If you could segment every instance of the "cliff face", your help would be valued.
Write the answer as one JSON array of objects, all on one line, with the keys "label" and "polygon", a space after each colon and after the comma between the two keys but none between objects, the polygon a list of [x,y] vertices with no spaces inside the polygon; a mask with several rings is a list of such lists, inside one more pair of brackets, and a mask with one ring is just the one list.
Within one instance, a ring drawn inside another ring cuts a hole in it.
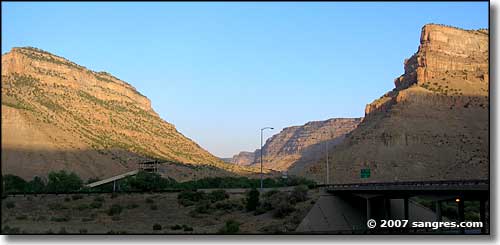
[{"label": "cliff face", "polygon": [[237,165],[245,166],[253,164],[255,160],[255,152],[249,152],[243,151],[233,156],[230,162]]},{"label": "cliff face", "polygon": [[[316,159],[326,154],[325,148],[327,144],[332,146],[341,142],[345,135],[356,127],[361,120],[360,118],[336,118],[323,121],[314,121],[301,126],[296,126],[285,128],[279,133],[268,139],[263,147],[263,160],[264,168],[267,168],[280,171],[289,170],[293,173],[297,169],[301,169],[303,164],[311,161],[311,159]],[[232,162],[236,164],[247,165],[260,166],[260,151],[259,149],[254,152],[242,152],[234,156]]]},{"label": "cliff face", "polygon": [[[432,24],[423,27],[418,52],[404,62],[405,73],[395,80],[395,88],[367,106],[364,121],[342,143],[335,147],[331,167],[332,179],[337,183],[431,180],[476,179],[487,179],[489,163],[489,109],[488,86],[489,82],[488,69],[488,30],[473,31]],[[319,180],[324,176],[320,161],[303,173],[309,176],[315,176]],[[370,169],[371,177],[364,179],[359,178],[361,169]]]},{"label": "cliff face", "polygon": [[30,178],[36,175],[43,176],[49,172],[63,169],[76,172],[84,177],[106,177],[137,168],[137,162],[147,159],[157,158],[185,164],[211,166],[219,169],[223,172],[238,172],[243,170],[230,164],[226,164],[177,131],[173,125],[161,119],[152,109],[150,101],[129,84],[104,72],[94,72],[63,58],[35,48],[15,48],[2,57],[2,174],[15,174],[25,178]]}]

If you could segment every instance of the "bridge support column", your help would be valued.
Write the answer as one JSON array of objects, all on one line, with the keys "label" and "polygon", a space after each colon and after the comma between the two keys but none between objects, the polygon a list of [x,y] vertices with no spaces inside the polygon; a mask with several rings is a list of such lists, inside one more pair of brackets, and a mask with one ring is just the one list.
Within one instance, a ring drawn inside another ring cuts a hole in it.
[{"label": "bridge support column", "polygon": [[367,197],[366,202],[366,220],[367,220],[371,219],[372,215],[372,202],[369,197],[368,199]]},{"label": "bridge support column", "polygon": [[436,221],[440,222],[441,220],[442,222],[442,201],[438,200],[435,204],[435,208],[436,212],[435,211],[436,217]]},{"label": "bridge support column", "polygon": [[[460,196],[460,201],[458,203],[458,210],[459,222],[461,222],[465,221],[465,217],[464,213],[465,205],[464,206],[465,201],[462,196],[461,198]],[[460,228],[460,233],[463,234],[465,233],[465,229],[464,228]]]},{"label": "bridge support column", "polygon": [[409,220],[409,199],[408,197],[404,197],[404,218],[405,220]]},{"label": "bridge support column", "polygon": [[484,234],[486,234],[486,200],[482,198],[480,201],[480,221],[482,222],[483,226],[481,229],[481,233]]},{"label": "bridge support column", "polygon": [[385,211],[384,214],[386,219],[391,219],[391,199],[389,198],[384,198],[384,207]]},{"label": "bridge support column", "polygon": [[113,192],[117,191],[116,190],[116,180],[114,180],[113,183]]}]

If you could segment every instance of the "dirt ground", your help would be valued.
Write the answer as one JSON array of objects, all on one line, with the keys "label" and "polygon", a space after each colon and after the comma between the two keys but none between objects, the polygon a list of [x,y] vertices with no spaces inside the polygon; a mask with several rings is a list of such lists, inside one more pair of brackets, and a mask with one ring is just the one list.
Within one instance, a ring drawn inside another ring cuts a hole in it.
[{"label": "dirt ground", "polygon": [[[58,195],[50,194],[8,196],[2,200],[2,233],[23,233],[28,234],[39,233],[106,234],[207,234],[218,233],[228,220],[234,220],[240,223],[238,234],[269,234],[293,232],[300,222],[315,203],[319,196],[318,190],[308,190],[308,200],[295,204],[295,211],[283,218],[274,218],[272,210],[259,215],[243,210],[223,210],[215,209],[206,215],[194,211],[195,206],[185,207],[178,203],[177,197],[178,193],[147,193],[119,194],[115,196],[108,194],[85,194],[79,195],[62,194]],[[228,191],[230,196],[228,201],[239,202],[246,196],[240,191]],[[108,212],[113,204],[118,204],[123,207],[121,213],[111,216]],[[101,198],[102,207],[88,207],[97,199]],[[156,230],[152,227],[158,223],[161,229],[156,225]]]}]

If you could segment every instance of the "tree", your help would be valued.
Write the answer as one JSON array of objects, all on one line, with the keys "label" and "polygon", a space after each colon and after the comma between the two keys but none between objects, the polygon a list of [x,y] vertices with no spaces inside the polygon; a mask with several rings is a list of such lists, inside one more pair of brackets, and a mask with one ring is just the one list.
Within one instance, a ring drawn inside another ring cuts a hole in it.
[{"label": "tree", "polygon": [[83,182],[80,178],[79,176],[72,172],[68,174],[66,171],[62,170],[58,172],[50,172],[48,176],[47,190],[50,192],[56,192],[61,193],[74,191],[78,191],[82,186]]},{"label": "tree", "polygon": [[5,191],[7,193],[18,192],[22,192],[26,191],[27,183],[25,180],[20,177],[15,175],[7,174],[2,177],[2,181],[4,185]]},{"label": "tree", "polygon": [[46,187],[44,182],[41,177],[37,176],[35,176],[27,185],[27,189],[29,192],[36,193],[40,193],[44,192]]},{"label": "tree", "polygon": [[247,198],[246,207],[247,211],[254,211],[260,204],[259,200],[259,196],[260,194],[258,190],[254,188],[247,193]]}]

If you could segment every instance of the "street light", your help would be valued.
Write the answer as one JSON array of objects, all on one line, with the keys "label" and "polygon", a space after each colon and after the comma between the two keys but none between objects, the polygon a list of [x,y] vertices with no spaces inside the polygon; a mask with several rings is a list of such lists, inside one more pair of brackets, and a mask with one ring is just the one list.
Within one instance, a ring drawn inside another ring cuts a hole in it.
[{"label": "street light", "polygon": [[260,154],[261,164],[260,183],[260,188],[262,191],[263,187],[263,153],[262,149],[263,145],[263,132],[265,129],[269,129],[273,130],[275,128],[269,127],[265,127],[260,129],[261,133],[261,141]]}]

